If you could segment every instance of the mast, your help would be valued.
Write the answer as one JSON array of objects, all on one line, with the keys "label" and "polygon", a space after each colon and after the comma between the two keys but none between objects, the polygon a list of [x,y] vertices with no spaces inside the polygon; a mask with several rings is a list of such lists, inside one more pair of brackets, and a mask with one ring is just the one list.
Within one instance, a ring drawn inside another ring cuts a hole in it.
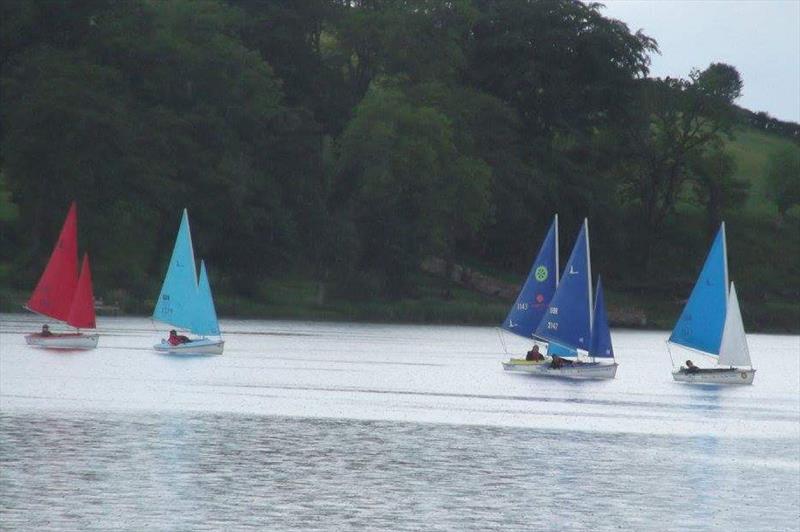
[{"label": "mast", "polygon": [[584,218],[586,246],[587,268],[587,280],[588,278],[587,286],[588,290],[589,322],[590,326],[589,329],[591,334],[593,326],[593,299],[591,277],[592,279],[591,268],[591,264],[589,240],[588,218]]},{"label": "mast", "polygon": [[555,236],[555,263],[556,287],[558,286],[560,278],[560,273],[559,250],[559,241],[558,218],[557,212],[554,216]]},{"label": "mast", "polygon": [[722,242],[723,250],[724,276],[724,283],[726,298],[726,310],[727,308],[727,303],[728,299],[727,296],[730,290],[730,286],[728,270],[727,246],[726,239],[725,224],[724,220],[721,224]]}]

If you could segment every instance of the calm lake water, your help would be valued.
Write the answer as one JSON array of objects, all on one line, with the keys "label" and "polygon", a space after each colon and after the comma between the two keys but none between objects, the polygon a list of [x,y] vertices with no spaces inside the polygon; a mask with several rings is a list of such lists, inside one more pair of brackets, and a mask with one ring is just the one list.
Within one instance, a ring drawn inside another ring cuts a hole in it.
[{"label": "calm lake water", "polygon": [[[753,387],[702,387],[673,383],[664,332],[612,331],[620,368],[614,381],[578,383],[505,373],[499,364],[505,355],[496,331],[492,328],[223,320],[226,343],[224,356],[173,358],[149,350],[166,331],[145,318],[102,318],[100,346],[96,351],[60,353],[26,347],[22,333],[38,329],[40,322],[33,316],[3,315],[0,320],[0,528],[11,530],[219,530],[224,529],[387,530],[798,530],[800,521],[800,336],[749,335],[752,359],[758,370]],[[506,336],[510,351],[523,352],[526,343]]]}]

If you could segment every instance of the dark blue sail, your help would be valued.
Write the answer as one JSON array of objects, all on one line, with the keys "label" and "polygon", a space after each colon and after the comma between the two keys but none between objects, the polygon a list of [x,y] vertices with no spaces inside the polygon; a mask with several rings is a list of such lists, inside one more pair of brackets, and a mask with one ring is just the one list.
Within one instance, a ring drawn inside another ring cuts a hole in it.
[{"label": "dark blue sail", "polygon": [[532,266],[526,281],[502,325],[503,329],[523,337],[531,338],[544,313],[555,291],[558,281],[558,220],[556,215],[543,242],[538,254]]},{"label": "dark blue sail", "polygon": [[601,281],[599,277],[598,278],[595,297],[595,301],[591,341],[589,353],[592,357],[599,358],[613,358],[614,356],[610,333],[605,306]]},{"label": "dark blue sail", "polygon": [[588,234],[588,223],[586,219],[579,233],[570,257],[553,298],[535,332],[537,337],[576,349],[588,350],[591,337],[591,280]]},{"label": "dark blue sail", "polygon": [[725,242],[725,228],[723,222],[711,247],[700,275],[669,339],[670,342],[715,355],[719,352],[726,315],[728,291],[726,247]]}]

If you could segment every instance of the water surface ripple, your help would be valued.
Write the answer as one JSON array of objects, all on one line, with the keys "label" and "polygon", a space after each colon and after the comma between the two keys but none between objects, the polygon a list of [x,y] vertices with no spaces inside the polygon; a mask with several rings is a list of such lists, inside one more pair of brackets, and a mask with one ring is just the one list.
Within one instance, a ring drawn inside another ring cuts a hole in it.
[{"label": "water surface ripple", "polygon": [[[752,357],[758,370],[753,387],[701,387],[676,384],[671,379],[664,332],[612,331],[620,367],[615,381],[578,383],[509,374],[502,371],[503,350],[494,329],[255,321],[223,321],[227,350],[222,357],[171,358],[148,350],[165,333],[143,318],[101,318],[102,339],[97,351],[56,353],[26,347],[22,333],[37,329],[36,317],[3,314],[0,324],[0,530],[560,530],[799,530],[800,521],[800,337],[749,335]],[[525,343],[507,337],[511,351],[523,352]]]}]

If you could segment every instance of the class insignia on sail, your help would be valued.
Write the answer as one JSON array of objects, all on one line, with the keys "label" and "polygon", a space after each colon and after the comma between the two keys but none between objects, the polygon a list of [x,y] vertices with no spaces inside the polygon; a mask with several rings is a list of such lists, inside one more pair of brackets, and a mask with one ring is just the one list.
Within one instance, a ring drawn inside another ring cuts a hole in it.
[{"label": "class insignia on sail", "polygon": [[[588,220],[584,220],[563,273],[558,279],[548,303],[535,314],[536,325],[529,330],[523,327],[517,327],[535,340],[546,345],[547,355],[536,364],[520,359],[512,359],[502,365],[509,371],[520,371],[538,375],[585,379],[609,379],[615,377],[617,365],[614,359],[601,285],[598,278],[597,300],[592,298],[591,265],[589,246]],[[531,281],[531,275],[535,278],[537,263],[533,263],[535,267],[503,326],[504,330],[509,330],[507,324],[515,315],[519,324],[527,323],[517,307]],[[553,226],[541,250],[549,249],[548,240],[553,230]],[[555,249],[554,269],[558,266],[557,243]],[[553,238],[557,241],[557,231]]]}]

